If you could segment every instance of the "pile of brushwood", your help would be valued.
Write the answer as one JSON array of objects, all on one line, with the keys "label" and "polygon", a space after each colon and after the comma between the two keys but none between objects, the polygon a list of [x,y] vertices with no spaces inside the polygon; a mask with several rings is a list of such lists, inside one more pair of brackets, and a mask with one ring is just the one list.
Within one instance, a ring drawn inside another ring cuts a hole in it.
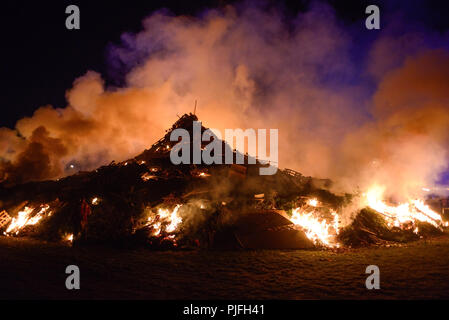
[{"label": "pile of brushwood", "polygon": [[[43,206],[49,206],[48,213],[37,224],[28,226],[10,236],[29,236],[52,241],[59,241],[72,234],[74,243],[148,244],[156,248],[200,246],[205,247],[214,246],[214,235],[233,231],[233,226],[223,222],[222,216],[229,216],[230,212],[237,215],[256,210],[275,209],[289,210],[305,197],[317,197],[336,209],[348,202],[350,198],[337,196],[322,188],[319,181],[290,170],[284,171],[280,170],[274,175],[259,175],[259,168],[264,165],[258,161],[254,164],[248,164],[248,155],[243,155],[246,164],[238,165],[201,165],[189,164],[173,165],[170,160],[170,150],[176,142],[170,141],[170,134],[173,129],[182,128],[192,132],[192,122],[197,120],[196,115],[186,114],[177,121],[162,139],[134,158],[118,163],[112,163],[89,172],[82,172],[56,180],[48,181],[35,181],[17,185],[11,185],[4,183],[0,185],[0,208],[14,218],[26,207],[34,209],[30,216],[37,215]],[[178,212],[183,221],[179,228],[172,234],[162,232],[155,237],[153,227],[147,224],[149,216],[160,208],[173,208],[179,204],[183,205]],[[223,148],[229,147],[223,141]],[[255,198],[255,194],[263,196]]]},{"label": "pile of brushwood", "polygon": [[[169,155],[175,143],[169,139],[173,129],[182,128],[192,132],[192,122],[198,120],[195,115],[187,114],[180,118],[164,136],[150,148],[132,159],[118,163],[112,163],[89,172],[82,172],[56,180],[48,181],[35,181],[17,185],[5,183],[0,184],[0,208],[14,218],[26,207],[34,209],[30,216],[38,215],[43,206],[48,206],[48,211],[38,224],[29,225],[10,236],[28,236],[58,242],[73,234],[73,244],[85,244],[98,243],[120,245],[134,245],[143,244],[157,249],[203,247],[247,247],[262,243],[267,247],[288,244],[289,238],[298,243],[293,248],[309,245],[304,242],[304,235],[293,230],[286,214],[309,198],[316,198],[327,207],[337,211],[351,202],[352,195],[338,196],[328,191],[330,181],[306,177],[292,170],[279,170],[273,175],[259,175],[259,168],[265,165],[258,161],[254,164],[248,164],[249,155],[243,155],[245,162],[241,165],[200,165],[190,164],[172,165]],[[380,215],[372,210],[364,209],[358,214],[353,223],[340,233],[339,240],[349,246],[376,244],[385,241],[409,241],[418,238],[412,231],[390,229]],[[164,229],[167,222],[161,221],[161,232],[156,234],[148,220],[159,208],[172,209],[181,204],[178,212],[183,221],[175,231],[168,232]],[[253,230],[265,236],[279,237],[272,245],[257,238],[242,226],[243,220],[258,228]],[[258,223],[256,219],[262,219],[264,223]],[[235,159],[238,152],[232,151]],[[223,148],[229,147],[223,141]]]},{"label": "pile of brushwood", "polygon": [[[243,178],[233,175],[231,168],[189,166],[180,168],[167,164],[147,162],[128,161],[127,165],[114,163],[91,172],[80,173],[54,181],[31,182],[21,185],[0,188],[1,207],[13,217],[17,217],[18,213],[25,207],[34,208],[32,216],[38,213],[43,205],[48,205],[52,215],[46,215],[39,224],[27,226],[17,236],[29,236],[51,241],[58,241],[70,234],[75,234],[75,243],[148,244],[156,248],[172,248],[175,243],[163,236],[151,237],[151,228],[142,227],[147,219],[150,210],[155,211],[159,208],[174,208],[177,204],[182,204],[179,214],[186,223],[182,223],[177,235],[176,247],[190,246],[213,247],[210,234],[219,234],[224,230],[229,230],[230,226],[220,222],[220,217],[231,212],[238,214],[251,210],[282,209],[288,211],[299,204],[304,197],[316,197],[338,209],[348,202],[348,198],[336,196],[326,190],[315,187],[312,179],[295,177],[280,171],[272,176],[247,176]],[[88,223],[86,227],[82,227],[83,211],[88,210]],[[198,176],[197,171],[207,171],[207,177]],[[150,172],[153,178],[145,180],[141,177]],[[255,199],[255,194],[263,194],[263,200]]]}]

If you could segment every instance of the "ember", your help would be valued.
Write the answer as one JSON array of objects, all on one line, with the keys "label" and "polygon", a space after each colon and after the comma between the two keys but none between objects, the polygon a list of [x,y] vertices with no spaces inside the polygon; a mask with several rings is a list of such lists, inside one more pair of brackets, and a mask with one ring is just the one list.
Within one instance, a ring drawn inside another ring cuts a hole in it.
[{"label": "ember", "polygon": [[141,175],[141,179],[145,181],[152,180],[156,180],[158,177],[155,175],[151,175],[150,173],[146,172],[145,173]]}]

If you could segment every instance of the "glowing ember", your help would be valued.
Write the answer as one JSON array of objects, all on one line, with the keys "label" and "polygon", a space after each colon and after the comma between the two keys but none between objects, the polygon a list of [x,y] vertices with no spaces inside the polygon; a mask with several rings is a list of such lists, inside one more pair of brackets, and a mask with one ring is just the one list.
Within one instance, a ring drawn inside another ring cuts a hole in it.
[{"label": "glowing ember", "polygon": [[93,204],[91,205],[97,205],[99,203],[99,199],[100,198],[96,197],[94,198],[93,198],[91,203]]},{"label": "glowing ember", "polygon": [[316,199],[309,199],[307,203],[309,206],[316,207],[318,206],[318,200]]},{"label": "glowing ember", "polygon": [[45,216],[47,211],[50,207],[47,205],[43,205],[38,213],[32,217],[30,216],[34,209],[26,206],[22,211],[19,211],[17,218],[13,218],[10,224],[4,234],[8,235],[13,234],[18,235],[20,231],[25,227],[31,225],[35,225]]},{"label": "glowing ember", "polygon": [[301,208],[297,208],[293,210],[291,220],[295,225],[301,227],[305,232],[307,237],[311,240],[316,244],[321,244],[330,247],[339,247],[339,245],[336,241],[336,236],[339,230],[338,227],[338,222],[339,218],[337,213],[333,212],[332,213],[334,220],[332,223],[328,223],[325,219],[321,219],[317,217],[317,212],[313,210],[308,212],[305,211]]},{"label": "glowing ember", "polygon": [[[411,200],[407,203],[402,203],[396,206],[387,205],[383,200],[384,188],[377,186],[375,186],[368,191],[365,195],[367,206],[383,215],[387,221],[389,225],[401,228],[404,228],[406,224],[410,224],[414,225],[417,221],[430,223],[432,225],[437,228],[441,228],[442,226],[446,226],[447,223],[444,223],[441,216],[435,212],[421,200]],[[414,230],[415,234],[419,232],[417,226]]]},{"label": "glowing ember", "polygon": [[65,239],[66,241],[73,242],[74,235],[72,234],[70,234],[66,236]]},{"label": "glowing ember", "polygon": [[145,173],[141,175],[141,179],[144,181],[155,180],[157,180],[158,177],[154,175],[152,175],[147,172],[145,172]]},{"label": "glowing ember", "polygon": [[211,175],[205,172],[200,172],[198,175],[198,176],[203,178],[208,177]]}]

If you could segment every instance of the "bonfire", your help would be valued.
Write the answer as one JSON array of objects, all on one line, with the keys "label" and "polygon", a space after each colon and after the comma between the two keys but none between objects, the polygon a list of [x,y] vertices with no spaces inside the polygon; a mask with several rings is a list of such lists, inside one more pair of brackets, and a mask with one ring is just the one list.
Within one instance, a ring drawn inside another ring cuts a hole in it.
[{"label": "bonfire", "polygon": [[[426,203],[425,199],[412,199],[403,203],[392,204],[385,200],[386,189],[375,185],[359,195],[335,195],[322,185],[319,180],[289,169],[279,170],[274,176],[262,176],[258,174],[261,163],[249,164],[247,155],[242,155],[245,160],[244,164],[214,165],[172,165],[169,157],[173,144],[169,139],[171,131],[178,128],[192,130],[192,122],[198,120],[194,114],[186,114],[177,121],[163,138],[135,158],[101,167],[91,172],[82,172],[54,181],[43,181],[17,185],[2,185],[0,226],[3,236],[12,237],[30,236],[38,238],[75,244],[128,242],[155,248],[194,248],[198,247],[217,248],[317,248],[336,249],[349,246],[382,243],[386,241],[408,241],[443,231],[448,225],[440,213]],[[343,225],[342,218],[350,205],[354,209],[353,219]]]}]

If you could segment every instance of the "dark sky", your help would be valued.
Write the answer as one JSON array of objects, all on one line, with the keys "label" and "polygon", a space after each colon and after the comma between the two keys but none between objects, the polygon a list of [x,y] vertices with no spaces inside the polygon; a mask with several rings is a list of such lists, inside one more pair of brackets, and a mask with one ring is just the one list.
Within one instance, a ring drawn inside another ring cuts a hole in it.
[{"label": "dark sky", "polygon": [[[120,85],[119,81],[113,78],[108,67],[107,54],[108,44],[119,43],[121,33],[139,31],[142,19],[155,10],[166,7],[175,14],[195,14],[209,7],[215,7],[234,1],[216,0],[210,1],[138,0],[103,0],[87,1],[83,0],[33,1],[9,1],[2,1],[0,12],[0,19],[2,34],[1,67],[2,83],[0,87],[1,109],[0,127],[5,126],[12,128],[19,118],[32,115],[33,111],[40,106],[48,104],[58,107],[65,107],[65,91],[72,86],[74,79],[82,75],[88,70],[94,70],[100,72],[109,84]],[[413,0],[388,2],[356,0],[328,0],[344,23],[350,24],[363,23],[365,16],[364,9],[369,4],[379,4],[382,13],[387,10],[404,12],[411,21],[441,30],[448,29],[449,21],[448,1],[419,1]],[[65,25],[65,7],[70,4],[77,4],[81,12],[81,30],[66,30]],[[298,10],[304,10],[311,1],[305,0],[272,2],[284,6],[287,14],[295,15]]]},{"label": "dark sky", "polygon": [[[25,115],[29,115],[41,105],[50,104],[61,107],[65,106],[64,91],[71,87],[74,80],[89,70],[98,71],[108,78],[106,55],[108,43],[119,43],[120,35],[125,32],[136,32],[140,30],[142,19],[154,10],[165,7],[176,13],[192,14],[208,5],[217,5],[219,1],[197,1],[193,6],[191,1],[135,1],[131,0],[121,1],[93,1],[67,0],[46,1],[6,1],[1,4],[2,58],[1,114],[0,126],[13,127],[16,121]],[[68,4],[75,4],[79,6],[81,14],[81,30],[66,30],[65,25],[66,16],[65,9]]]}]

